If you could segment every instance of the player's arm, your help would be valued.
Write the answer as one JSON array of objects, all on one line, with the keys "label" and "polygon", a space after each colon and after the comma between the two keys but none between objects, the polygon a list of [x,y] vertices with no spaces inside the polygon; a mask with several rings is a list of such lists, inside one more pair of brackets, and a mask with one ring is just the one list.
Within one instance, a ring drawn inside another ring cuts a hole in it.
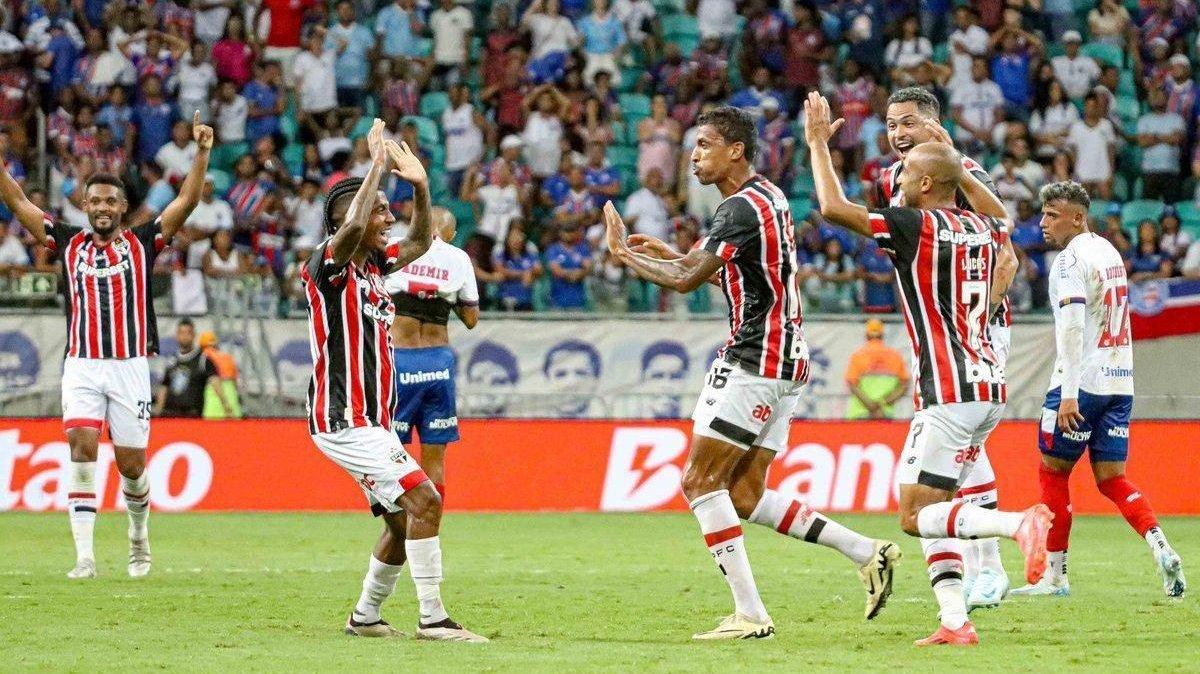
[{"label": "player's arm", "polygon": [[454,305],[453,309],[455,314],[468,329],[473,329],[478,323],[480,313],[478,305],[465,305],[461,303]]},{"label": "player's arm", "polygon": [[160,216],[161,232],[165,240],[169,242],[173,236],[183,224],[199,202],[208,168],[210,153],[213,145],[214,133],[211,127],[201,123],[199,111],[195,111],[193,118],[193,137],[197,145],[197,156],[175,199],[164,208]]},{"label": "player's arm", "polygon": [[432,242],[433,234],[431,197],[426,169],[419,158],[410,149],[405,142],[398,143],[390,140],[384,143],[384,149],[395,165],[391,172],[400,179],[410,182],[414,190],[413,213],[407,236],[399,242],[395,260],[390,266],[388,273],[398,270],[425,254]]},{"label": "player's arm", "polygon": [[1016,275],[1019,267],[1019,261],[1009,237],[1005,236],[1003,242],[998,250],[996,263],[993,272],[993,279],[990,300],[992,311],[1002,302]]},{"label": "player's arm", "polygon": [[153,416],[162,416],[165,406],[166,397],[168,392],[168,387],[164,384],[160,384],[157,388],[155,398],[155,402],[153,410]]},{"label": "player's arm", "polygon": [[354,196],[345,214],[344,221],[339,227],[329,243],[329,249],[334,264],[340,267],[346,265],[360,244],[374,208],[379,184],[386,169],[387,155],[383,148],[384,123],[376,118],[368,134],[368,144],[372,161],[363,182]]},{"label": "player's arm", "polygon": [[828,146],[828,142],[843,124],[842,118],[832,122],[828,101],[817,92],[811,92],[805,102],[805,137],[809,148],[817,197],[822,215],[827,219],[850,230],[867,237],[872,236],[869,220],[869,213],[866,208],[847,199],[835,171]]},{"label": "player's arm", "polygon": [[479,318],[479,297],[477,281],[474,274],[474,265],[463,256],[463,267],[467,278],[462,288],[458,293],[457,300],[453,307],[454,312],[467,329],[472,329],[477,325]]},{"label": "player's arm", "polygon": [[698,248],[680,258],[670,259],[661,259],[633,251],[628,244],[625,225],[611,202],[606,202],[603,211],[609,251],[619,260],[641,278],[657,285],[683,293],[691,292],[705,283],[725,264],[725,260],[711,252]]},{"label": "player's arm", "polygon": [[1084,330],[1086,314],[1086,302],[1085,287],[1080,275],[1079,263],[1071,253],[1060,253],[1051,272],[1059,275],[1058,292],[1050,300],[1058,303],[1059,309],[1055,323],[1057,353],[1062,366],[1061,400],[1058,412],[1057,425],[1063,431],[1076,431],[1083,420],[1078,408],[1078,395],[1082,369]]},{"label": "player's arm", "polygon": [[45,213],[27,198],[17,181],[12,177],[5,166],[0,161],[0,198],[21,224],[35,239],[39,244],[43,245],[47,244],[48,237],[45,226]]}]

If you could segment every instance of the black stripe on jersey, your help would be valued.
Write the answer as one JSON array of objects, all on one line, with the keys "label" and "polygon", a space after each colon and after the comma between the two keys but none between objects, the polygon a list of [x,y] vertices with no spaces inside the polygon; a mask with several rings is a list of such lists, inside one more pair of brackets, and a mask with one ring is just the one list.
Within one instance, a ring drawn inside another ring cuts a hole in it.
[{"label": "black stripe on jersey", "polygon": [[[364,404],[363,415],[372,422],[380,417],[378,381],[379,373],[376,361],[378,357],[375,348],[375,335],[377,331],[374,319],[370,318],[361,308],[357,318],[360,322],[360,344],[355,346],[364,352],[360,355],[363,370],[362,385],[364,397]],[[371,303],[364,293],[360,291],[358,297],[361,306]],[[369,284],[360,279],[355,279],[355,284],[357,288],[369,289]]]},{"label": "black stripe on jersey", "polygon": [[[111,289],[111,276],[104,276],[96,278],[96,290],[97,312],[99,316],[99,330],[97,334],[99,349],[99,353],[93,355],[103,358],[111,358],[115,356],[112,344],[112,337],[114,329],[112,312],[110,311]],[[108,250],[96,252],[96,269],[109,269],[109,263]]]},{"label": "black stripe on jersey", "polygon": [[[967,384],[966,350],[954,337],[957,333],[957,309],[959,302],[958,292],[963,281],[960,258],[965,256],[965,252],[952,244],[945,244],[939,241],[937,245],[939,252],[935,262],[939,282],[935,283],[938,305],[936,309],[940,315],[944,326],[946,349],[952,361],[959,402],[974,401],[976,397],[974,387]],[[935,220],[935,233],[934,240],[938,240],[936,232],[943,228],[953,232],[966,233],[963,221],[952,213],[942,210],[935,210],[931,212]],[[970,397],[962,397],[963,391],[970,391]]]}]

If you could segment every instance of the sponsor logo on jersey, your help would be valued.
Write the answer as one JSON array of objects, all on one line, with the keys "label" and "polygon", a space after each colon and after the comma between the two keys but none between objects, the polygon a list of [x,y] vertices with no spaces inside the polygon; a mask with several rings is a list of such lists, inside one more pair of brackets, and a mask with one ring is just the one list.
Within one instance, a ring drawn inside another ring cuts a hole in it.
[{"label": "sponsor logo on jersey", "polygon": [[449,381],[451,377],[450,369],[446,368],[441,370],[433,371],[403,372],[398,374],[397,379],[400,384],[410,384],[425,383],[435,381]]},{"label": "sponsor logo on jersey", "polygon": [[442,430],[452,428],[456,428],[458,425],[458,420],[457,416],[452,416],[450,417],[433,419],[429,422],[428,427],[434,430]]},{"label": "sponsor logo on jersey", "polygon": [[990,231],[970,233],[940,229],[938,233],[939,241],[949,243],[953,245],[964,245],[970,247],[976,247],[993,244],[993,235]]},{"label": "sponsor logo on jersey", "polygon": [[382,309],[374,304],[365,302],[364,301],[362,310],[365,315],[377,321],[389,326],[393,323],[395,316],[394,310],[390,308],[390,303],[387,308]]},{"label": "sponsor logo on jersey", "polygon": [[126,259],[114,265],[107,267],[98,267],[81,261],[77,263],[77,270],[85,275],[100,278],[107,278],[123,274],[130,268],[130,262]]},{"label": "sponsor logo on jersey", "polygon": [[1100,370],[1102,375],[1115,378],[1129,378],[1133,377],[1133,368],[1112,367],[1104,366],[1100,368]]},{"label": "sponsor logo on jersey", "polygon": [[411,426],[408,422],[398,421],[393,421],[392,426],[394,431],[401,433],[405,433],[409,432]]},{"label": "sponsor logo on jersey", "polygon": [[1000,366],[994,366],[986,362],[966,363],[966,378],[969,383],[1005,384],[1005,368]]}]

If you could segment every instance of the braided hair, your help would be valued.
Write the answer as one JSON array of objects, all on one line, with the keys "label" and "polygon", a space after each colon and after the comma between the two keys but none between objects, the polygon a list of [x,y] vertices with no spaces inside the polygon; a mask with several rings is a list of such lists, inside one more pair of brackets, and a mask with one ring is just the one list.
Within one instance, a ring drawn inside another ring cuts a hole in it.
[{"label": "braided hair", "polygon": [[364,182],[362,178],[346,178],[336,183],[330,190],[326,197],[324,208],[324,227],[327,235],[333,235],[342,223],[334,221],[333,215],[336,204],[344,198],[352,199]]}]

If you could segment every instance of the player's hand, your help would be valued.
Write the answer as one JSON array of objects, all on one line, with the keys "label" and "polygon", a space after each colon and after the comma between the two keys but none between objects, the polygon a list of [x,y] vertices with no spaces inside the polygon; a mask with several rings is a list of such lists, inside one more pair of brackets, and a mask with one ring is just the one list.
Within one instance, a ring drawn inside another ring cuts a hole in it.
[{"label": "player's hand", "polygon": [[681,256],[671,247],[663,241],[655,237],[643,234],[633,234],[628,237],[627,242],[630,248],[633,252],[643,254],[657,259],[666,260],[676,259]]},{"label": "player's hand", "polygon": [[1060,403],[1058,412],[1057,423],[1059,429],[1064,432],[1073,432],[1078,430],[1084,421],[1084,416],[1079,413],[1078,399],[1069,399],[1063,398]]},{"label": "player's hand", "polygon": [[196,110],[193,116],[193,124],[192,128],[193,136],[199,150],[204,151],[209,150],[213,147],[214,137],[214,130],[209,126],[202,123],[200,119],[200,111]]},{"label": "player's hand", "polygon": [[391,171],[394,175],[415,185],[427,185],[428,177],[425,167],[404,141],[397,143],[393,140],[384,141],[384,146],[388,155],[395,166]]},{"label": "player's hand", "polygon": [[818,92],[814,91],[809,94],[804,106],[805,114],[805,140],[810,145],[826,144],[834,136],[844,123],[844,118],[831,121],[832,115],[828,100]]},{"label": "player's hand", "polygon": [[931,136],[931,141],[945,144],[953,148],[954,144],[949,132],[938,122],[930,119],[925,119],[923,123],[927,131]]},{"label": "player's hand", "polygon": [[611,201],[607,201],[603,208],[603,218],[606,229],[606,240],[609,251],[619,258],[623,254],[629,252],[626,244],[627,232],[626,227]]},{"label": "player's hand", "polygon": [[382,120],[375,118],[371,127],[368,132],[367,137],[368,149],[373,161],[382,161],[386,159],[388,155],[384,147],[384,139],[383,134],[386,128],[385,124]]}]

